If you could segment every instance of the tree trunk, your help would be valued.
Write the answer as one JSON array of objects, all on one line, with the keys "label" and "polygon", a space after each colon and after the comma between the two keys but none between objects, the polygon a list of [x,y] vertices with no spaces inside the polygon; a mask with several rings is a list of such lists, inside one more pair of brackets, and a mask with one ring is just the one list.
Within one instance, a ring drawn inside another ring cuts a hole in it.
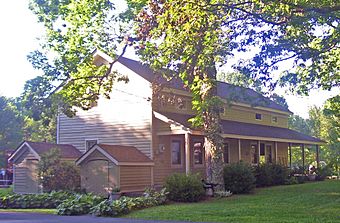
[{"label": "tree trunk", "polygon": [[217,90],[215,82],[216,78],[216,70],[214,66],[209,76],[204,82],[203,86],[201,88],[201,99],[206,109],[203,110],[203,117],[205,136],[205,144],[204,142],[205,151],[206,171],[207,181],[212,183],[219,184],[216,188],[217,192],[218,191],[224,190],[223,167],[223,154],[222,150],[223,146],[223,142],[221,122],[220,115],[221,107],[221,103],[216,95],[217,95]]}]

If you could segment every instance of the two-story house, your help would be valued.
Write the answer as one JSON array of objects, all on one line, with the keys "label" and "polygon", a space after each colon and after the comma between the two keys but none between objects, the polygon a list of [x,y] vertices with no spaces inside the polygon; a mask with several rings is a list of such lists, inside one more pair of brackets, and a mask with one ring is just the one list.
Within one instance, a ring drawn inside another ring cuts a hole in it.
[{"label": "two-story house", "polygon": [[[69,118],[64,115],[60,114],[58,118],[57,129],[57,144],[71,144],[84,154],[75,162],[81,167],[82,187],[92,192],[103,193],[105,187],[120,187],[123,192],[143,190],[146,186],[161,186],[168,175],[176,172],[191,173],[200,172],[204,178],[205,172],[205,163],[203,142],[204,134],[202,130],[193,128],[187,120],[195,115],[191,107],[191,94],[183,86],[182,82],[176,79],[168,82],[159,75],[155,74],[149,67],[133,60],[121,57],[114,65],[113,69],[128,77],[129,83],[115,83],[110,99],[101,98],[96,105],[89,111],[79,110],[74,118]],[[217,94],[227,102],[221,114],[224,142],[223,161],[227,164],[242,160],[249,163],[271,162],[290,165],[289,151],[293,145],[315,145],[317,150],[322,141],[295,131],[288,129],[288,117],[292,112],[250,89],[238,87],[222,82],[217,82]],[[94,55],[94,62],[99,66],[108,64],[113,59],[98,50]],[[228,101],[231,95],[237,96],[237,102]],[[155,85],[162,86],[155,94]]]}]

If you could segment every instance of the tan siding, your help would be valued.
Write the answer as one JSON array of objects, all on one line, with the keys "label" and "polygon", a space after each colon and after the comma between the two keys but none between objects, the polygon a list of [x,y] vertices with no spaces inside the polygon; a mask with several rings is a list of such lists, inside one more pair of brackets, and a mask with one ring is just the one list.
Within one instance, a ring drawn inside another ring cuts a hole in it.
[{"label": "tan siding", "polygon": [[120,187],[122,192],[127,191],[142,191],[146,188],[151,186],[151,168],[153,167],[145,166],[120,166]]},{"label": "tan siding", "polygon": [[278,155],[277,153],[278,162],[279,164],[288,166],[288,143],[277,143],[277,147],[278,149],[277,148]]},{"label": "tan siding", "polygon": [[21,154],[18,154],[17,158],[14,163],[14,186],[13,191],[16,193],[20,193],[24,194],[29,193],[38,193],[40,192],[40,188],[38,182],[38,178],[37,165],[38,161],[34,155],[29,149],[28,147],[23,147],[22,150]]},{"label": "tan siding", "polygon": [[[236,106],[227,107],[225,110],[224,114],[222,114],[222,118],[226,120],[230,120],[235,121],[244,122],[263,125],[277,126],[278,127],[287,128],[288,126],[288,116],[272,112],[270,112],[254,108],[248,108],[242,107],[235,105]],[[256,120],[255,118],[255,114],[258,113],[262,114],[262,120]],[[272,123],[272,118],[273,116],[277,117],[278,121],[277,123]]]},{"label": "tan siding", "polygon": [[81,151],[85,153],[85,139],[97,139],[99,143],[108,144],[127,145],[134,146],[148,156],[151,157],[151,118],[152,116],[151,103],[146,99],[151,97],[151,89],[148,82],[125,67],[117,64],[116,67],[122,75],[128,75],[129,79],[129,83],[115,83],[113,91],[110,100],[102,98],[99,101],[97,106],[87,111],[79,110],[74,118],[69,118],[64,115],[60,115],[59,124],[59,143],[72,144]]},{"label": "tan siding", "polygon": [[[154,135],[153,145],[154,151],[154,164],[155,162],[154,171],[154,181],[155,185],[161,185],[163,184],[166,177],[174,173],[185,173],[185,167],[184,146],[184,137],[183,135],[173,136],[157,136],[155,130]],[[182,145],[181,151],[182,153],[182,165],[180,166],[172,166],[171,163],[171,154],[170,147],[171,139],[173,138],[182,140],[181,146]],[[165,148],[164,152],[159,151],[159,144],[164,144]]]}]

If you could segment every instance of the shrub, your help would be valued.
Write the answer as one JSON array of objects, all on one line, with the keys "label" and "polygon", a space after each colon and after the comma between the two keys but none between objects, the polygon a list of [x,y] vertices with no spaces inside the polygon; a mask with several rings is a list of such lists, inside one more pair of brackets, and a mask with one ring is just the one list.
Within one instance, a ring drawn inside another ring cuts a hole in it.
[{"label": "shrub", "polygon": [[332,174],[332,172],[331,168],[327,167],[329,166],[325,166],[323,167],[317,168],[315,172],[316,172],[317,176],[316,175],[316,180],[321,181],[325,180],[325,179],[327,176]]},{"label": "shrub", "polygon": [[75,197],[67,199],[63,202],[57,207],[57,213],[60,215],[80,215],[89,213],[92,207],[97,205],[105,199],[103,198],[95,195],[89,194],[85,194],[81,195],[78,195]]},{"label": "shrub", "polygon": [[101,202],[97,205],[92,208],[91,209],[90,213],[95,215],[98,216],[110,216],[112,217],[117,216],[131,212],[133,210],[141,209],[143,208],[155,206],[163,204],[166,202],[167,193],[165,189],[164,189],[159,192],[153,191],[151,192],[153,193],[148,193],[143,197],[137,197],[133,198],[127,197],[122,197],[118,200],[111,202],[107,200]]},{"label": "shrub", "polygon": [[42,154],[41,158],[38,164],[38,170],[39,182],[42,184],[44,192],[49,192],[54,190],[57,191],[62,190],[79,191],[80,187],[80,177],[79,168],[76,167],[75,164],[68,162],[62,162],[60,158],[60,151],[57,149],[53,149],[48,152]]},{"label": "shrub", "polygon": [[201,179],[198,174],[194,175],[189,175],[178,173],[176,173],[166,178],[165,185],[165,187],[169,193],[168,196],[169,199],[174,201],[185,202],[194,202],[198,201],[203,198],[203,197],[205,193],[202,183]]},{"label": "shrub", "polygon": [[250,165],[243,162],[238,162],[240,163],[234,163],[224,168],[224,176],[225,190],[229,190],[233,193],[237,194],[244,193],[248,193],[253,189],[255,188],[255,177],[254,177],[252,169]]},{"label": "shrub", "polygon": [[254,169],[254,173],[256,180],[256,185],[257,187],[270,186],[277,185],[281,185],[285,184],[286,180],[288,179],[289,173],[288,168],[277,164],[265,163],[267,164],[261,164],[255,167]]},{"label": "shrub", "polygon": [[28,194],[24,195],[16,194],[5,196],[1,198],[0,199],[0,208],[23,208],[21,209],[30,208],[55,208],[65,200],[69,198],[74,198],[74,195],[70,193],[66,192],[50,192],[52,193],[34,194]]}]

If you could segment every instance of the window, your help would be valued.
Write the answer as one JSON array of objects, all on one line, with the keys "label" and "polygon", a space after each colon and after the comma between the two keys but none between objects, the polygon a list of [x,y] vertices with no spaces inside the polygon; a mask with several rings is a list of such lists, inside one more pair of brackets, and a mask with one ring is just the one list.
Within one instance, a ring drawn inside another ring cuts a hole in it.
[{"label": "window", "polygon": [[85,140],[86,151],[90,149],[95,145],[97,144],[97,140]]},{"label": "window", "polygon": [[273,161],[272,155],[273,157],[272,150],[272,146],[270,145],[266,145],[266,155],[267,159],[266,162],[268,163],[272,163]]},{"label": "window", "polygon": [[193,149],[194,157],[194,164],[197,165],[202,165],[203,163],[203,143],[201,142],[195,142],[194,145]]},{"label": "window", "polygon": [[260,163],[265,163],[266,158],[265,157],[265,144],[264,143],[260,143]]},{"label": "window", "polygon": [[171,163],[174,165],[180,165],[181,163],[181,141],[177,140],[173,140],[171,143]]},{"label": "window", "polygon": [[229,145],[228,143],[224,143],[223,150],[223,162],[225,163],[229,163]]},{"label": "window", "polygon": [[258,120],[262,120],[262,114],[258,113],[255,114],[255,119]]},{"label": "window", "polygon": [[277,116],[272,116],[272,123],[277,123],[278,121],[278,120]]}]

